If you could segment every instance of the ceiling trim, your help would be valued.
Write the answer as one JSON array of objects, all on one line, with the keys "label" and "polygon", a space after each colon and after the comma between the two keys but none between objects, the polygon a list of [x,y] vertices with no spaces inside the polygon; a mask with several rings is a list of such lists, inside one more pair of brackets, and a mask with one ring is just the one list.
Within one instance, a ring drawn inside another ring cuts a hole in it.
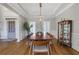
[{"label": "ceiling trim", "polygon": [[17,3],[18,6],[24,11],[26,15],[30,16],[30,18],[28,19],[32,19],[32,17],[23,7],[20,3]]},{"label": "ceiling trim", "polygon": [[57,17],[59,15],[69,8],[75,4],[76,3],[72,3],[67,6],[56,15]]},{"label": "ceiling trim", "polygon": [[61,3],[61,4],[57,6],[54,10],[52,15],[56,14],[55,13],[58,9],[63,3]]},{"label": "ceiling trim", "polygon": [[1,5],[5,7],[18,14],[20,14],[8,5],[9,4],[4,3],[2,4]]},{"label": "ceiling trim", "polygon": [[4,3],[2,4],[1,5],[9,9],[18,15],[22,17],[27,18],[25,17],[19,13],[10,6],[9,5],[9,4]]},{"label": "ceiling trim", "polygon": [[17,4],[25,13],[30,14],[27,12],[26,11],[20,3],[17,3]]}]

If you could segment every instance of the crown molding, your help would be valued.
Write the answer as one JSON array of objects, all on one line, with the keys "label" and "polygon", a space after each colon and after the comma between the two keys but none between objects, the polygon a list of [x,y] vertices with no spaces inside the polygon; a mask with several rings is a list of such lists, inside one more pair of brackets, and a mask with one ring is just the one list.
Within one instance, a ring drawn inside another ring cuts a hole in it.
[{"label": "crown molding", "polygon": [[6,3],[2,3],[1,5],[9,9],[18,15],[26,19],[27,19],[25,16],[18,12],[8,4]]},{"label": "crown molding", "polygon": [[62,4],[61,2],[61,4],[57,6],[54,10],[52,15],[54,15],[57,10],[59,9]]},{"label": "crown molding", "polygon": [[29,15],[28,11],[27,13],[23,6],[19,3],[16,4],[25,12],[25,13]]},{"label": "crown molding", "polygon": [[29,14],[20,3],[17,3],[17,4],[23,11],[24,13],[25,11],[26,16],[24,17],[26,17],[30,16],[31,17],[27,19],[32,19],[33,18],[32,15]]},{"label": "crown molding", "polygon": [[59,15],[69,8],[75,4],[76,3],[72,3],[67,6],[56,15],[57,17]]}]

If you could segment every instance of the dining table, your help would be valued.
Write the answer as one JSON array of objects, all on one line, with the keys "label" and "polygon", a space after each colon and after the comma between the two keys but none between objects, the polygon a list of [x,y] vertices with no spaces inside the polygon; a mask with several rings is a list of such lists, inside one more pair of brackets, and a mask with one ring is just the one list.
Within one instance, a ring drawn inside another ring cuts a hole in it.
[{"label": "dining table", "polygon": [[49,41],[53,39],[52,38],[49,34],[45,33],[47,34],[33,34],[29,36],[28,40],[30,41],[34,41],[39,40],[40,41],[41,40],[45,40]]},{"label": "dining table", "polygon": [[40,34],[42,35],[37,34],[33,34],[28,37],[28,45],[30,46],[31,45],[33,41],[48,41],[51,45],[52,41],[52,37],[48,34],[46,33],[44,34]]}]

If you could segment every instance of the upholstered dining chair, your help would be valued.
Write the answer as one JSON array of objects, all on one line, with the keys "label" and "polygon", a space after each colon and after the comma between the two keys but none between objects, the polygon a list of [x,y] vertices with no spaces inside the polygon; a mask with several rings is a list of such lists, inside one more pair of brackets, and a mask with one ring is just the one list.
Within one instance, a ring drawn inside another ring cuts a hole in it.
[{"label": "upholstered dining chair", "polygon": [[45,53],[49,55],[50,53],[50,46],[49,41],[45,40],[39,40],[35,41],[32,41],[32,45],[30,47],[32,54],[32,55],[36,55],[34,54],[36,53],[40,54]]}]

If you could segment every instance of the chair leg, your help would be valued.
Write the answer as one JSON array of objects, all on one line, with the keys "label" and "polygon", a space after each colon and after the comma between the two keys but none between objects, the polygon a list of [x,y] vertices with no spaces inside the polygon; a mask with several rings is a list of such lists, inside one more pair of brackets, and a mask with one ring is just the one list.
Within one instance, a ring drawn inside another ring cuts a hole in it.
[{"label": "chair leg", "polygon": [[49,49],[48,51],[48,55],[50,55]]},{"label": "chair leg", "polygon": [[50,45],[48,45],[48,56],[50,53]]},{"label": "chair leg", "polygon": [[33,52],[34,46],[32,46],[32,55],[34,55],[34,50]]},{"label": "chair leg", "polygon": [[30,47],[29,51],[30,49],[29,54],[33,53],[32,52],[32,45],[29,45],[29,49]]},{"label": "chair leg", "polygon": [[34,51],[32,51],[32,55],[34,55]]},{"label": "chair leg", "polygon": [[29,52],[29,56],[31,54],[31,50],[32,50],[30,46]]}]

